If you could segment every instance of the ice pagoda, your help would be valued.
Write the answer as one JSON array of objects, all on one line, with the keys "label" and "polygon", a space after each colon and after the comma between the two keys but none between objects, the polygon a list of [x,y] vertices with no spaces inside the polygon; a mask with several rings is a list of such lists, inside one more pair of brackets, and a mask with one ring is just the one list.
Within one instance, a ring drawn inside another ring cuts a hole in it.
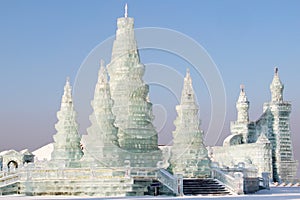
[{"label": "ice pagoda", "polygon": [[61,104],[61,108],[57,115],[58,121],[55,127],[58,133],[53,136],[54,140],[54,149],[51,155],[51,161],[55,164],[65,167],[68,167],[74,165],[78,165],[78,160],[82,158],[83,153],[81,149],[80,144],[81,137],[78,132],[78,125],[76,121],[76,113],[74,109],[71,90],[72,90],[68,77],[66,83],[64,87],[64,93],[62,97]]},{"label": "ice pagoda", "polygon": [[126,5],[125,12],[125,16],[117,20],[117,26],[116,37],[113,46],[111,61],[107,67],[110,78],[110,82],[111,96],[114,101],[114,104],[112,108],[113,113],[116,117],[115,125],[118,127],[118,140],[120,148],[124,150],[124,158],[129,161],[131,166],[142,167],[156,167],[162,156],[159,148],[158,147],[158,135],[153,124],[152,104],[148,101],[149,86],[145,84],[142,78],[145,71],[145,67],[140,61],[137,45],[134,35],[134,18],[128,17]]},{"label": "ice pagoda", "polygon": [[203,132],[200,128],[200,120],[198,114],[198,108],[195,97],[194,91],[192,85],[192,80],[188,69],[186,76],[184,79],[184,85],[183,87],[180,105],[176,106],[176,108],[178,115],[174,123],[177,129],[173,133],[173,146],[171,150],[170,166],[170,170],[175,174],[181,174],[185,177],[189,178],[204,177],[210,177],[211,170],[210,167],[210,161],[207,150],[203,142]]},{"label": "ice pagoda", "polygon": [[113,100],[111,99],[110,88],[108,81],[108,76],[107,71],[104,65],[104,61],[102,59],[100,69],[98,75],[98,80],[95,89],[94,98],[91,103],[92,109],[93,107],[93,112],[90,116],[90,120],[92,124],[87,130],[88,134],[83,136],[82,142],[84,145],[83,147],[84,155],[81,161],[83,166],[89,166],[116,167],[121,165],[120,154],[117,134],[118,128],[114,125],[115,117],[112,113]]}]

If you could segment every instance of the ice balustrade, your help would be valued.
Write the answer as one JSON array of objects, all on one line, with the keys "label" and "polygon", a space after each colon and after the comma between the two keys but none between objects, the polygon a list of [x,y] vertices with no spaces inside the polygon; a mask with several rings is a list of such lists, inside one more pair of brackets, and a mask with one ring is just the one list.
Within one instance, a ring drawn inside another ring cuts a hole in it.
[{"label": "ice balustrade", "polygon": [[183,180],[182,176],[178,175],[174,176],[164,169],[159,169],[157,173],[157,178],[159,182],[160,182],[169,189],[176,195],[182,195],[183,193]]},{"label": "ice balustrade", "polygon": [[234,176],[229,175],[217,168],[212,168],[212,178],[216,179],[225,185],[225,187],[229,189],[231,191],[237,194],[244,194],[244,189],[243,191],[244,185],[243,174],[240,172],[238,172],[234,173]]},{"label": "ice balustrade", "polygon": [[134,167],[126,168],[128,167],[122,168],[101,168],[97,167],[93,168],[34,168],[21,168],[12,172],[2,172],[0,175],[0,186],[4,184],[18,180],[40,180],[63,179],[69,179],[84,178],[88,179],[93,178],[109,178],[113,177],[118,178],[116,177],[123,178],[143,178],[147,179],[152,178],[157,178],[157,168],[139,167],[141,168]]},{"label": "ice balustrade", "polygon": [[0,182],[0,187],[7,185],[12,184],[19,181],[20,180],[20,176],[19,175],[18,170],[13,171],[15,172],[3,172],[1,173]]}]

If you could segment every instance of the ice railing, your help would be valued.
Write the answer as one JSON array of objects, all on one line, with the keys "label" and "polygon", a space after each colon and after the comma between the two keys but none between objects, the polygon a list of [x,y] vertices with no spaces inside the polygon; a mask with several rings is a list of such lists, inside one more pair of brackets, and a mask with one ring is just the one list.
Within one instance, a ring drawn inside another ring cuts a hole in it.
[{"label": "ice railing", "polygon": [[157,177],[158,181],[171,190],[176,196],[184,194],[183,193],[183,181],[182,176],[178,175],[174,176],[164,169],[159,169],[157,173]]},{"label": "ice railing", "polygon": [[19,181],[20,180],[20,176],[19,175],[18,170],[17,170],[10,172],[6,172],[2,171],[0,175],[0,186],[3,186],[13,184]]},{"label": "ice railing", "polygon": [[233,174],[235,176],[232,176],[228,174],[225,173],[218,168],[212,168],[212,178],[216,179],[225,185],[226,188],[233,192],[237,194],[244,194],[244,189],[243,191],[244,185],[243,175],[241,172],[237,172]]},{"label": "ice railing", "polygon": [[152,179],[157,177],[157,168],[142,168],[144,167],[138,168],[124,168],[119,167],[107,168],[100,167],[70,168],[48,167],[36,167],[33,165],[16,169],[12,172],[4,172],[0,173],[0,187],[11,183],[19,181],[36,180],[43,180],[66,179],[98,179],[115,178],[126,179],[130,178],[145,179]]}]

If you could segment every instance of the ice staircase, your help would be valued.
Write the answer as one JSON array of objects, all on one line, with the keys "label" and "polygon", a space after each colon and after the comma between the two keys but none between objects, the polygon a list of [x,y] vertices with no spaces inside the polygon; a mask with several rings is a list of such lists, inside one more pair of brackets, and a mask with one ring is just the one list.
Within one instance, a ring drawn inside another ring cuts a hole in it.
[{"label": "ice staircase", "polygon": [[214,196],[221,195],[230,195],[231,193],[230,191],[226,189],[224,185],[220,184],[217,180],[213,179],[209,178],[211,179],[183,179],[183,191],[184,195],[209,195]]}]

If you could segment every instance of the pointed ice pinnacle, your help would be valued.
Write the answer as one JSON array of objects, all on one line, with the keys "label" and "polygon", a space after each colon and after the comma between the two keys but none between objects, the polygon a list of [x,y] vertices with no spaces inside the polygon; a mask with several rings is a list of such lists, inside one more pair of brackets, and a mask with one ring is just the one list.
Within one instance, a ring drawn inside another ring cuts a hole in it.
[{"label": "pointed ice pinnacle", "polygon": [[195,101],[194,97],[194,93],[192,85],[192,80],[191,78],[189,69],[187,69],[186,73],[186,77],[184,79],[184,84],[182,94],[181,100],[182,104],[184,102],[193,102]]},{"label": "pointed ice pinnacle", "polygon": [[72,98],[71,91],[72,89],[70,85],[69,77],[66,78],[66,83],[64,87],[64,93],[62,97],[62,101],[61,106],[62,106],[66,103],[72,103]]},{"label": "pointed ice pinnacle", "polygon": [[54,142],[54,149],[51,155],[51,160],[65,165],[66,166],[72,166],[77,165],[73,162],[78,160],[82,157],[82,153],[80,145],[80,140],[81,138],[78,133],[78,125],[76,121],[76,113],[73,107],[72,94],[72,89],[70,83],[69,78],[67,78],[66,83],[64,87],[64,93],[62,97],[61,106],[60,111],[57,112],[58,121],[55,126],[57,133],[53,136]]},{"label": "pointed ice pinnacle", "polygon": [[208,157],[208,153],[206,148],[203,142],[203,132],[200,128],[200,122],[198,114],[199,111],[198,106],[194,97],[194,91],[192,85],[192,81],[189,70],[187,70],[186,76],[184,79],[184,86],[182,91],[182,95],[180,105],[176,105],[176,110],[178,115],[174,123],[176,127],[175,131],[173,131],[173,146],[171,150],[170,165],[170,171],[171,169],[175,175],[179,173],[183,175],[183,177],[204,177],[210,175],[210,161]]},{"label": "pointed ice pinnacle", "polygon": [[245,86],[243,85],[241,85],[240,88],[241,89],[240,94],[238,100],[239,103],[249,103],[248,100],[248,99],[245,92]]},{"label": "pointed ice pinnacle", "polygon": [[84,150],[84,155],[82,161],[83,165],[102,166],[108,166],[110,167],[115,166],[119,166],[118,148],[117,133],[118,129],[114,125],[115,117],[112,113],[113,102],[111,98],[110,92],[110,88],[108,80],[108,75],[102,59],[101,64],[98,75],[98,81],[95,88],[94,98],[91,103],[94,112],[90,115],[90,119],[91,125],[87,130],[88,134],[83,136]]},{"label": "pointed ice pinnacle", "polygon": [[278,70],[277,66],[275,69],[273,80],[270,86],[271,93],[272,97],[272,102],[278,102],[283,101],[283,92],[284,86],[281,81],[279,77]]},{"label": "pointed ice pinnacle", "polygon": [[274,70],[274,76],[278,76],[279,72],[278,74],[279,70],[278,67],[275,67]]},{"label": "pointed ice pinnacle", "polygon": [[244,91],[245,87],[245,85],[241,84],[240,87],[241,91]]},{"label": "pointed ice pinnacle", "polygon": [[126,19],[128,16],[128,6],[126,2],[125,7],[125,14],[124,15]]}]

